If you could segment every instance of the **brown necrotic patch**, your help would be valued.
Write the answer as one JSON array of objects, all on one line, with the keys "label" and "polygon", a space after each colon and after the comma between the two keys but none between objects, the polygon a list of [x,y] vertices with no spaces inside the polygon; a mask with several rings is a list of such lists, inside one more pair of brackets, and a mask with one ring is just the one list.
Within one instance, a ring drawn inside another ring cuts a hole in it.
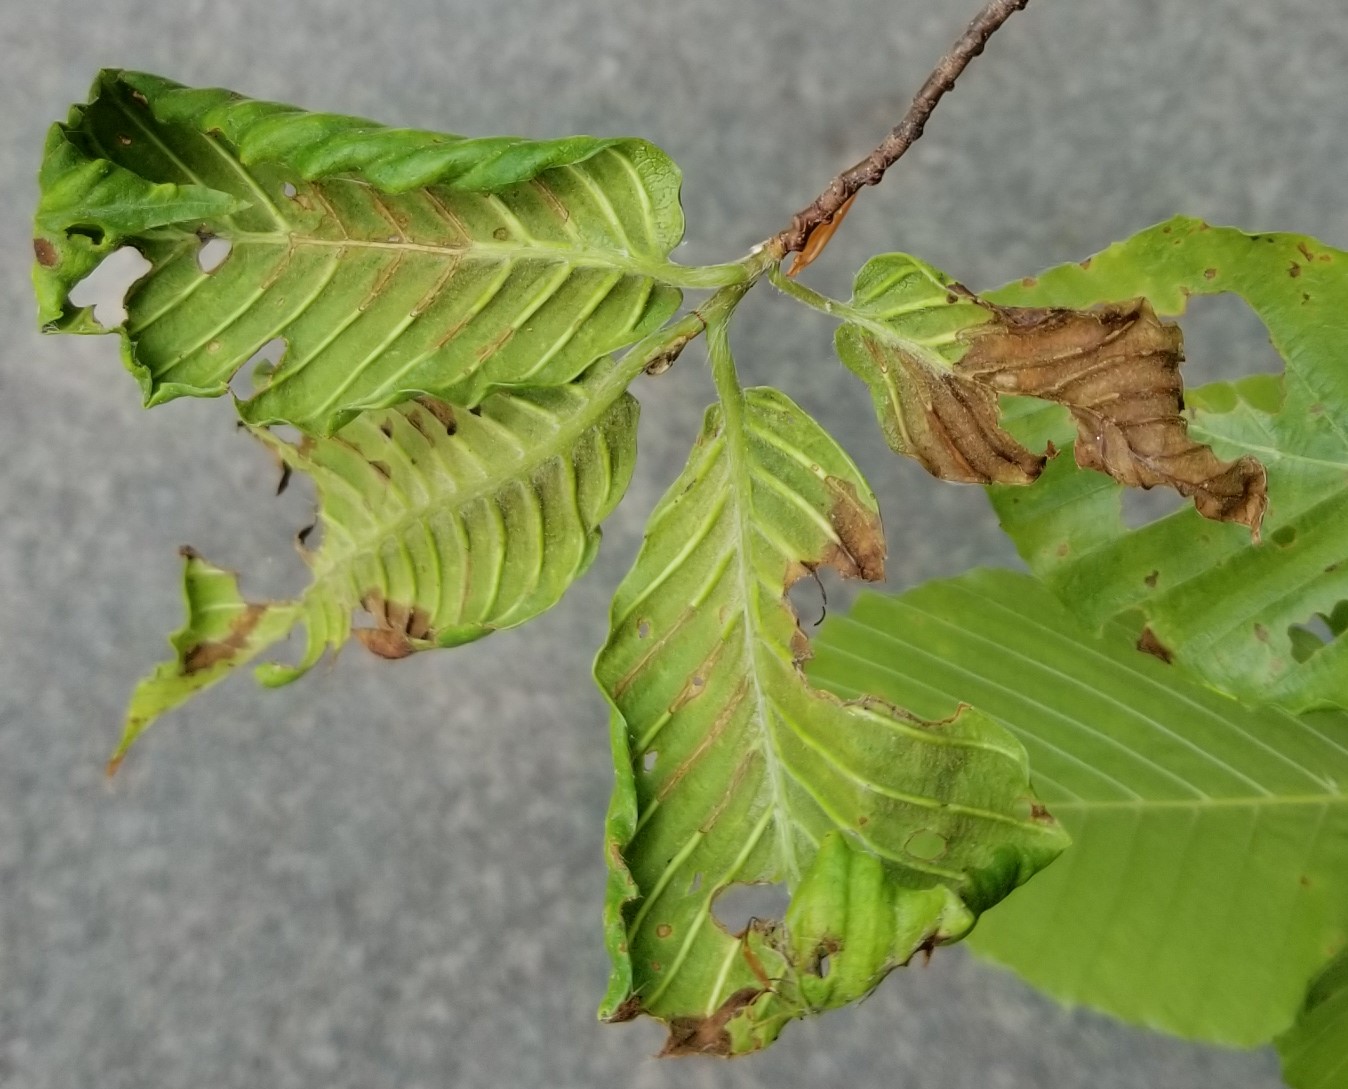
[{"label": "brown necrotic patch", "polygon": [[1066,406],[1077,427],[1075,454],[1078,465],[1105,473],[1129,488],[1169,487],[1190,498],[1203,517],[1248,525],[1256,540],[1268,499],[1265,468],[1251,455],[1229,462],[1220,460],[1209,447],[1191,440],[1183,415],[1182,336],[1177,325],[1160,321],[1145,298],[1086,310],[991,308],[996,320],[969,331],[970,347],[954,370],[955,379],[1001,394],[1029,395]]},{"label": "brown necrotic patch", "polygon": [[183,655],[183,673],[190,675],[233,660],[246,647],[249,636],[256,627],[266,610],[265,605],[251,604],[244,608],[231,623],[229,631],[224,639],[203,641],[187,649]]},{"label": "brown necrotic patch", "polygon": [[379,590],[369,590],[362,596],[362,605],[375,621],[375,627],[355,629],[355,635],[366,648],[378,656],[389,659],[404,658],[419,649],[416,644],[432,639],[429,613],[422,608],[388,601]]}]

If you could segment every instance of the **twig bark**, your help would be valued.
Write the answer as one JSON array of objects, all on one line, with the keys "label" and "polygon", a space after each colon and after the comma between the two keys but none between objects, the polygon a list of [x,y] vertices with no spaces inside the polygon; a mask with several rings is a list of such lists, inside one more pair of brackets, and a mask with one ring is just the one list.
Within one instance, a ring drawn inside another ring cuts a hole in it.
[{"label": "twig bark", "polygon": [[767,245],[785,254],[802,251],[815,229],[831,222],[847,202],[863,187],[878,184],[889,168],[921,137],[928,119],[943,96],[950,91],[971,60],[981,54],[990,38],[1013,13],[1024,8],[1030,0],[990,0],[941,60],[918,92],[905,116],[878,147],[865,158],[836,177],[816,199],[794,216],[790,227],[772,238]]}]

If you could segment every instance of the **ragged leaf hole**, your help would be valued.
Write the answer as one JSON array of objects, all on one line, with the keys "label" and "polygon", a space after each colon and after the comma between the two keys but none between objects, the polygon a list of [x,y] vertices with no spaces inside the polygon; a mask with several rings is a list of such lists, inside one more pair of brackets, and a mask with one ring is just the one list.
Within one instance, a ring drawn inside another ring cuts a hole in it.
[{"label": "ragged leaf hole", "polygon": [[790,895],[784,883],[756,883],[752,884],[734,884],[719,891],[712,902],[712,913],[718,925],[731,935],[738,935],[744,932],[753,920],[781,920],[784,916],[790,901]]},{"label": "ragged leaf hole", "polygon": [[[266,387],[282,359],[288,346],[287,341],[281,337],[275,337],[265,343],[247,359],[235,373],[230,382],[230,388],[233,395],[241,400],[246,400]],[[212,350],[208,343],[207,350]]]},{"label": "ragged leaf hole", "polygon": [[204,236],[197,252],[197,263],[203,273],[212,274],[220,267],[229,256],[232,250],[232,244],[229,240],[213,236]]},{"label": "ragged leaf hole", "polygon": [[1315,613],[1303,623],[1290,625],[1287,632],[1291,645],[1293,658],[1299,663],[1306,663],[1317,653],[1333,642],[1348,628],[1348,600],[1339,602],[1329,613]]},{"label": "ragged leaf hole", "polygon": [[296,187],[293,183],[286,181],[282,186],[282,194],[288,199],[294,199],[298,192]]},{"label": "ragged leaf hole", "polygon": [[1183,509],[1192,508],[1192,501],[1169,488],[1157,487],[1152,489],[1126,488],[1121,490],[1120,497],[1122,521],[1130,529],[1139,529]]},{"label": "ragged leaf hole", "polygon": [[654,770],[658,759],[658,751],[654,750],[648,750],[644,755],[642,759],[642,766],[644,771],[649,773]]},{"label": "ragged leaf hole", "polygon": [[69,296],[70,302],[77,307],[93,306],[95,322],[111,330],[121,325],[127,317],[125,301],[130,288],[151,270],[152,264],[135,248],[128,246],[113,251],[71,289]]}]

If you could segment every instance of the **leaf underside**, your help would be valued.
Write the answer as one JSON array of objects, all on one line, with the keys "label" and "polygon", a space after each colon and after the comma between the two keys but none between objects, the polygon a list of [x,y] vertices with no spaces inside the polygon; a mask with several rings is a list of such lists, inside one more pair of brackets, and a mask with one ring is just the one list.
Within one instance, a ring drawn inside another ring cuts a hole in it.
[{"label": "leaf underside", "polygon": [[[1285,373],[1210,385],[1187,395],[1192,434],[1224,455],[1255,452],[1268,470],[1269,510],[1258,548],[1235,527],[1211,524],[1184,510],[1130,531],[1121,513],[1120,489],[1110,481],[1057,458],[1032,488],[989,491],[1002,523],[1033,570],[1092,625],[1134,608],[1145,613],[1154,645],[1223,690],[1252,700],[1275,700],[1292,710],[1348,706],[1348,520],[1348,368],[1343,364],[1348,335],[1348,254],[1297,234],[1252,235],[1181,217],[1150,229],[1077,265],[1067,265],[992,293],[999,302],[1083,306],[1145,294],[1160,314],[1181,314],[1192,295],[1234,292],[1256,312],[1285,363]],[[1012,429],[1025,442],[1060,441],[1072,432],[1060,411],[1020,404]]]},{"label": "leaf underside", "polygon": [[1298,718],[1276,708],[1248,708],[1205,687],[1133,646],[1137,632],[1113,622],[1098,636],[1033,579],[1009,572],[983,570],[891,597],[867,593],[846,617],[829,617],[817,639],[810,679],[844,697],[866,690],[933,717],[968,701],[1015,733],[1028,750],[1037,791],[1073,838],[1063,859],[982,918],[972,945],[1062,1001],[1084,1003],[1137,1023],[1193,1038],[1246,1047],[1263,1043],[1292,1023],[1309,977],[1348,941],[1348,716],[1336,711]]},{"label": "leaf underside", "polygon": [[1277,1046],[1281,1057],[1284,1080],[1291,1089],[1344,1089],[1348,1084],[1348,950],[1339,955],[1311,985],[1306,1001],[1294,1026],[1277,1039]]},{"label": "leaf underside", "polygon": [[[611,634],[596,663],[596,677],[611,702],[617,782],[608,824],[609,884],[606,933],[615,969],[601,1015],[616,1020],[647,1012],[670,1024],[666,1053],[740,1054],[768,1045],[788,1020],[861,998],[916,951],[962,936],[978,913],[1050,861],[1064,843],[1059,829],[1029,793],[1023,753],[1010,735],[970,709],[927,723],[875,698],[847,703],[808,685],[799,666],[810,650],[784,590],[821,565],[872,580],[882,574],[883,540],[873,496],[846,455],[809,417],[777,391],[754,388],[728,409],[711,408],[689,463],[652,515],[641,553],[614,598]],[[718,895],[736,883],[784,883],[792,898],[782,920],[754,920],[741,933],[730,934],[712,912]]]},{"label": "leaf underside", "polygon": [[874,257],[860,272],[835,343],[841,360],[868,384],[881,425],[893,450],[913,457],[943,480],[1026,485],[1038,477],[1046,462],[1000,426],[999,397],[1009,394],[1027,395],[1067,406],[1076,424],[1076,463],[1106,474],[1130,487],[1168,486],[1191,498],[1203,517],[1246,525],[1257,538],[1266,503],[1264,468],[1251,456],[1225,463],[1189,435],[1182,415],[1181,336],[1177,327],[1159,322],[1145,298],[1093,309],[1003,307],[976,296],[935,269],[905,254]]},{"label": "leaf underside", "polygon": [[626,376],[605,360],[580,382],[564,387],[492,394],[474,411],[425,398],[362,415],[333,436],[286,443],[263,428],[253,432],[293,469],[313,477],[318,493],[322,540],[317,550],[300,549],[313,575],[309,587],[294,601],[249,605],[240,595],[233,577],[189,554],[186,568],[187,626],[172,638],[176,656],[140,684],[131,703],[118,759],[154,718],[268,649],[301,623],[308,631],[298,666],[262,665],[258,677],[269,685],[289,682],[347,640],[356,614],[366,618],[355,634],[372,652],[391,659],[433,647],[455,646],[524,622],[551,607],[593,560],[600,540],[599,524],[619,501],[629,481],[636,455],[637,402],[623,390]]},{"label": "leaf underside", "polygon": [[[679,307],[680,291],[662,280],[683,230],[677,168],[658,149],[640,140],[468,138],[402,129],[251,100],[228,91],[189,89],[153,75],[109,70],[99,77],[88,105],[76,107],[47,137],[35,242],[40,319],[48,331],[106,333],[68,294],[107,254],[131,245],[152,264],[126,298],[122,354],[150,405],[181,396],[220,396],[240,367],[276,338],[287,345],[279,364],[254,376],[259,386],[238,408],[250,424],[290,423],[312,433],[331,433],[364,409],[383,408],[422,393],[464,405],[478,404],[495,389],[566,384],[599,358],[657,328]],[[209,238],[229,241],[228,256],[207,272],[199,253]]]}]

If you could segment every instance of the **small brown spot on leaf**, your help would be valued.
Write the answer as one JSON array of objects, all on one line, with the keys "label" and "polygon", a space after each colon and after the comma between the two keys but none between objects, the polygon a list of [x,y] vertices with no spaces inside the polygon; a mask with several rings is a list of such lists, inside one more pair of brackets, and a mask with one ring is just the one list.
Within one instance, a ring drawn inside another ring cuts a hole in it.
[{"label": "small brown spot on leaf", "polygon": [[[445,402],[425,396],[415,398],[417,404],[428,411],[441,425],[447,435],[452,436],[457,433],[457,424],[453,408]],[[409,421],[421,431],[421,424],[409,417]]]},{"label": "small brown spot on leaf", "polygon": [[508,229],[503,226],[493,230],[493,238],[498,241],[503,242],[508,240],[510,236]]},{"label": "small brown spot on leaf", "polygon": [[1038,283],[1037,278],[1030,276],[1026,276],[1020,282],[1022,287],[1029,289],[1035,287]]},{"label": "small brown spot on leaf", "polygon": [[196,644],[184,652],[182,666],[184,674],[190,675],[231,660],[246,646],[248,637],[261,619],[266,610],[264,605],[250,604],[231,622],[229,631],[224,639],[207,641]]},{"label": "small brown spot on leaf", "polygon": [[1041,823],[1055,823],[1049,811],[1045,806],[1038,802],[1031,802],[1030,811],[1031,820]]},{"label": "small brown spot on leaf", "polygon": [[1071,553],[1071,547],[1069,542],[1064,540],[1059,543],[1056,549],[1056,555],[1060,558],[1065,558]]},{"label": "small brown spot on leaf", "polygon": [[1297,250],[1303,255],[1308,262],[1313,262],[1315,259],[1315,254],[1310,249],[1304,240],[1297,243]]},{"label": "small brown spot on leaf", "polygon": [[1143,628],[1136,644],[1137,649],[1154,657],[1167,664],[1173,664],[1173,653],[1156,636],[1149,626],[1148,626]]},{"label": "small brown spot on leaf", "polygon": [[733,1044],[725,1025],[740,1011],[753,1004],[764,990],[747,986],[731,994],[715,1012],[705,1017],[674,1017],[669,1024],[669,1036],[659,1057],[701,1054],[707,1055],[730,1056]]},{"label": "small brown spot on leaf", "polygon": [[655,933],[658,938],[664,939],[670,937],[673,932],[672,926],[667,923],[660,923],[655,929]]},{"label": "small brown spot on leaf", "polygon": [[1262,642],[1269,643],[1269,634],[1268,630],[1263,624],[1256,622],[1253,627],[1253,631],[1255,638]]},{"label": "small brown spot on leaf", "polygon": [[1093,262],[1092,257],[1087,257],[1087,258],[1079,262],[1079,267],[1084,270],[1089,270]]},{"label": "small brown spot on leaf", "polygon": [[1312,882],[1309,876],[1304,874],[1299,877],[1299,884],[1304,888],[1311,888]]},{"label": "small brown spot on leaf", "polygon": [[1288,275],[1293,278],[1296,278],[1300,276],[1302,271],[1300,263],[1295,262],[1291,262],[1288,271]]},{"label": "small brown spot on leaf", "polygon": [[369,465],[377,474],[386,480],[391,480],[391,470],[388,464],[379,460],[370,460]]},{"label": "small brown spot on leaf", "polygon": [[1209,267],[1205,269],[1203,275],[1205,279],[1210,281],[1216,278],[1218,273],[1216,268]]},{"label": "small brown spot on leaf", "polygon": [[1159,570],[1154,570],[1144,577],[1144,584],[1149,588],[1153,589],[1157,586],[1159,578]]},{"label": "small brown spot on leaf", "polygon": [[387,419],[379,425],[379,429],[385,438],[391,439],[393,434],[393,425],[391,421]]},{"label": "small brown spot on leaf", "polygon": [[53,267],[58,263],[59,259],[56,249],[48,240],[42,238],[34,239],[33,246],[37,262],[44,267]]}]

